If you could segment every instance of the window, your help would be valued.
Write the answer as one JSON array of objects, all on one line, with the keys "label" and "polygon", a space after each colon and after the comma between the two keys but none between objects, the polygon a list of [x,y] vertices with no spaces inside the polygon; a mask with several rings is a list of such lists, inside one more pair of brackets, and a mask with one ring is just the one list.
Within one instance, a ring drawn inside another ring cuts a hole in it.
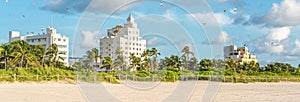
[{"label": "window", "polygon": [[30,39],[27,39],[27,42],[30,42]]},{"label": "window", "polygon": [[34,39],[31,39],[32,42],[34,42]]},{"label": "window", "polygon": [[108,45],[111,46],[111,44]]},{"label": "window", "polygon": [[38,39],[38,42],[41,42],[41,39]]},{"label": "window", "polygon": [[63,39],[63,42],[66,42],[66,39]]},{"label": "window", "polygon": [[58,41],[61,41],[61,39],[58,39]]}]

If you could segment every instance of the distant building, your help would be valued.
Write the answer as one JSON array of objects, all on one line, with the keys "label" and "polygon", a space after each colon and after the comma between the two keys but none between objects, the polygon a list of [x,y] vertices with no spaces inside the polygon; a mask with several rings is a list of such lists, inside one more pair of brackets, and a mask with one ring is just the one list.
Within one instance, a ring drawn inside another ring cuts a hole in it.
[{"label": "distant building", "polygon": [[104,57],[110,56],[112,59],[113,60],[117,58],[117,56],[115,53],[117,48],[119,48],[123,51],[123,55],[128,66],[129,62],[129,57],[132,52],[135,56],[141,56],[142,53],[145,49],[146,51],[146,40],[142,39],[142,37],[140,37],[140,31],[136,24],[132,15],[129,15],[128,19],[127,17],[127,23],[123,25],[125,26],[117,25],[116,27],[107,30],[107,36],[104,37],[100,39],[100,54]]},{"label": "distant building", "polygon": [[69,47],[69,38],[65,36],[63,36],[57,33],[55,28],[51,27],[48,27],[46,30],[46,35],[45,33],[41,34],[37,34],[35,35],[33,34],[34,33],[23,36],[20,36],[20,32],[14,31],[9,31],[9,43],[16,40],[23,40],[30,44],[35,45],[43,45],[46,49],[53,44],[57,44],[58,45],[58,49],[59,53],[66,53],[64,54],[58,54],[65,60],[59,60],[61,61],[67,66],[68,66],[68,62],[69,58],[68,59]]},{"label": "distant building", "polygon": [[230,46],[225,46],[224,49],[224,56],[225,60],[231,59],[237,62],[238,63],[248,63],[252,61],[257,62],[256,56],[249,53],[248,48],[246,46],[240,47],[238,47],[234,45],[228,45]]}]

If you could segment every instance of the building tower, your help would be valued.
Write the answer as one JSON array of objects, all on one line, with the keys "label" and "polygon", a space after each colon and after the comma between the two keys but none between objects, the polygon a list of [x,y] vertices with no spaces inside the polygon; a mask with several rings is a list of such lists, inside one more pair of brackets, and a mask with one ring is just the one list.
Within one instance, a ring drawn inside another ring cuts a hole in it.
[{"label": "building tower", "polygon": [[100,39],[100,53],[102,56],[103,57],[111,57],[112,59],[113,60],[117,58],[116,52],[117,48],[119,48],[123,51],[122,54],[124,56],[125,60],[125,63],[126,61],[128,66],[129,64],[129,57],[131,53],[135,55],[140,57],[143,51],[146,50],[146,40],[142,39],[142,37],[140,37],[140,33],[139,29],[136,24],[132,15],[129,15],[127,19],[127,23],[123,25],[125,26],[118,25],[113,28],[107,30],[107,36],[104,37]]}]

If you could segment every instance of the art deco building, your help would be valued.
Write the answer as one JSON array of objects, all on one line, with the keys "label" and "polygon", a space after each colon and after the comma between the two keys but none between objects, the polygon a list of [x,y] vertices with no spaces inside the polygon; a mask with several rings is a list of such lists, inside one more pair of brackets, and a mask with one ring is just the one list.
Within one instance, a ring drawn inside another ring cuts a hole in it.
[{"label": "art deco building", "polygon": [[146,40],[142,39],[142,37],[140,37],[140,31],[131,14],[129,16],[127,19],[127,23],[122,26],[121,25],[117,25],[116,27],[107,30],[107,36],[104,37],[100,39],[100,55],[101,53],[102,57],[106,57],[108,56],[112,58],[113,60],[117,58],[116,51],[117,48],[119,48],[123,51],[123,55],[125,59],[126,62],[128,62],[127,65],[129,64],[129,57],[132,52],[135,56],[141,56],[142,53],[145,49],[146,51]]}]

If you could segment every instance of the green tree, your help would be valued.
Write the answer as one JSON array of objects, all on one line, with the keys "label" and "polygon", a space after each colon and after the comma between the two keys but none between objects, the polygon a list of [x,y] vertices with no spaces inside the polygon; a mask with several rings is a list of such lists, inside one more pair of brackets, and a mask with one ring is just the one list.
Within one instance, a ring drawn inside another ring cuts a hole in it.
[{"label": "green tree", "polygon": [[187,68],[188,67],[188,63],[190,59],[189,58],[190,55],[194,56],[194,53],[191,51],[190,50],[189,46],[184,46],[184,47],[181,52],[182,54],[182,56],[181,57],[184,64],[184,67]]},{"label": "green tree", "polygon": [[156,48],[152,48],[151,51],[151,55],[153,58],[152,65],[154,66],[152,66],[154,70],[157,69],[158,65],[157,60],[158,55],[160,55],[160,54],[157,50]]},{"label": "green tree", "polygon": [[113,66],[113,63],[111,57],[104,57],[104,60],[102,60],[102,64],[101,68],[107,68],[111,70],[112,70]]},{"label": "green tree", "polygon": [[1,44],[0,47],[1,52],[0,55],[0,61],[4,61],[4,68],[7,69],[9,59],[11,56],[10,57],[11,50],[11,46],[8,44]]},{"label": "green tree", "polygon": [[66,54],[63,52],[59,52],[58,49],[58,45],[56,44],[52,44],[48,49],[47,53],[46,53],[48,56],[51,64],[49,65],[55,65],[56,68],[57,64],[57,61],[60,60],[65,60],[60,56],[58,55],[61,54]]},{"label": "green tree", "polygon": [[175,55],[170,56],[172,57],[165,57],[164,61],[166,65],[168,68],[169,69],[176,68],[180,68],[182,64],[180,63],[182,63],[179,57]]},{"label": "green tree", "polygon": [[195,71],[196,70],[198,61],[196,57],[192,57],[189,62],[189,66],[188,64],[190,70],[191,70]]},{"label": "green tree", "polygon": [[103,56],[99,55],[99,50],[96,48],[92,48],[92,50],[94,57],[93,55],[95,63],[97,66],[98,64],[98,59],[101,59],[102,57]]},{"label": "green tree", "polygon": [[212,67],[212,63],[211,60],[207,59],[201,59],[200,63],[199,61],[200,71],[210,71]]},{"label": "green tree", "polygon": [[146,69],[149,70],[151,66],[151,62],[150,57],[152,53],[151,50],[148,49],[144,51],[143,52],[141,56],[143,59],[142,64],[141,62],[141,67],[142,69]]},{"label": "green tree", "polygon": [[28,43],[22,40],[16,40],[18,41],[14,41],[10,44],[12,44],[12,48],[13,50],[11,54],[13,55],[11,56],[15,56],[14,57],[13,61],[16,62],[16,61],[19,62],[19,67],[22,67],[20,68],[24,67],[24,63],[26,68],[27,68],[28,63],[30,63],[33,59],[33,57],[29,50],[29,48],[30,48]]},{"label": "green tree", "polygon": [[122,68],[120,69],[124,70],[125,62],[122,49],[118,47],[115,52],[115,53],[117,56],[117,57],[114,61],[114,67],[117,68]]}]

